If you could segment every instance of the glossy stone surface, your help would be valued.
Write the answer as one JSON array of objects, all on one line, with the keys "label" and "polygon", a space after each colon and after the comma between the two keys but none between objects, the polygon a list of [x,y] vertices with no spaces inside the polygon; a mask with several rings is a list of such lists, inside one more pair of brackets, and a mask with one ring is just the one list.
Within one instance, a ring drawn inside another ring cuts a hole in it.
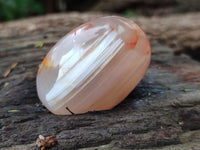
[{"label": "glossy stone surface", "polygon": [[125,18],[113,16],[101,18],[91,21],[76,28],[63,37],[50,51],[44,59],[39,69],[37,76],[37,89],[38,95],[43,104],[54,114],[65,115],[84,113],[90,111],[98,111],[111,109],[122,101],[135,87],[143,77],[149,65],[151,56],[149,41],[145,34],[140,28],[139,26]]}]

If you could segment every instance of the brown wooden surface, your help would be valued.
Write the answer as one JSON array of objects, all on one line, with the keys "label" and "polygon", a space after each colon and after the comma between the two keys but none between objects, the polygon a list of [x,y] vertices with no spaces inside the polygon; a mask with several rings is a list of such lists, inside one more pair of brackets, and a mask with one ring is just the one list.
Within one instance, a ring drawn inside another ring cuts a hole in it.
[{"label": "brown wooden surface", "polygon": [[[82,115],[62,116],[57,116],[50,113],[47,109],[43,107],[37,96],[35,81],[38,66],[51,47],[65,34],[75,27],[89,20],[98,16],[102,16],[101,14],[77,13],[71,13],[67,14],[51,15],[7,23],[5,24],[0,24],[0,108],[0,148],[5,149],[37,149],[35,142],[39,134],[46,136],[54,135],[58,143],[51,149],[76,149],[78,148],[93,149],[161,149],[165,150],[169,149],[200,150],[200,62],[194,60],[185,54],[174,56],[174,50],[168,42],[172,37],[168,36],[170,30],[177,31],[189,32],[191,27],[197,29],[199,23],[191,24],[196,21],[200,14],[187,14],[188,21],[185,25],[180,23],[180,28],[176,26],[176,23],[170,22],[171,18],[177,19],[185,21],[186,16],[170,17],[159,18],[155,19],[141,18],[133,19],[141,25],[151,38],[152,54],[152,59],[150,67],[147,73],[141,82],[127,98],[125,101],[112,110],[100,112],[90,112]],[[180,36],[173,36],[174,40],[180,41]],[[188,49],[184,45],[180,43],[180,49]],[[159,23],[163,23],[164,30],[160,29]],[[198,45],[197,41],[192,40],[191,41]],[[186,25],[189,28],[181,28]],[[164,35],[168,37],[166,42],[166,39]],[[39,46],[42,42],[43,46]],[[199,46],[194,48],[197,50]],[[196,38],[199,38],[199,33]]]},{"label": "brown wooden surface", "polygon": [[149,36],[156,40],[157,40],[163,44],[167,45],[171,47],[178,53],[184,53],[188,54],[194,58],[200,60],[200,13],[189,13],[187,14],[166,16],[164,17],[154,17],[150,19],[146,18],[139,18],[135,20],[142,26],[142,28],[145,30]]}]

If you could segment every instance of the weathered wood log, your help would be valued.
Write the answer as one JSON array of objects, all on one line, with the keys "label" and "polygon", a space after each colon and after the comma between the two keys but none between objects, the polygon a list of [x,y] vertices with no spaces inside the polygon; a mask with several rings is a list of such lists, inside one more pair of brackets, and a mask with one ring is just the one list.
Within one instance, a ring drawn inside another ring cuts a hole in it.
[{"label": "weathered wood log", "polygon": [[[200,13],[187,13],[189,14],[178,15],[174,15],[162,17],[158,17],[148,18],[142,17],[130,18],[140,25],[149,36],[153,39],[157,40],[163,44],[167,45],[171,47],[178,53],[186,53],[200,60],[200,50],[199,52],[200,44]],[[81,19],[77,13],[70,13],[70,15],[63,14],[55,15],[50,15],[39,17],[36,19],[32,18],[32,19],[16,21],[4,24],[0,24],[0,39],[5,39],[11,37],[28,35],[32,34],[36,34],[40,32],[54,32],[64,30],[65,32],[79,25],[83,22],[85,22],[93,18],[103,16],[100,13],[87,15],[87,13],[81,15]]]},{"label": "weathered wood log", "polygon": [[[182,13],[195,11],[199,11],[200,9],[199,1],[197,0],[183,1],[185,0],[179,1],[181,0],[163,0],[161,1],[153,0],[109,0],[101,0],[97,2],[96,1],[96,5],[93,1],[93,5],[92,5],[89,7],[84,7],[86,11],[87,10],[108,12],[122,12],[131,11],[137,14],[152,16],[153,15],[167,15],[171,13],[178,13],[182,12]],[[79,8],[82,6],[87,6],[86,1],[85,3],[86,5],[83,4],[78,6]],[[76,9],[79,10],[83,10],[81,9]],[[78,1],[80,0],[75,0]]]},{"label": "weathered wood log", "polygon": [[173,48],[177,53],[185,53],[189,54],[195,58],[199,59],[200,61],[200,50],[199,52],[200,44],[200,13],[187,13],[189,14],[179,15],[173,15],[165,17],[155,17],[150,19],[148,18],[139,18],[135,20],[142,26],[142,27],[147,33],[150,36],[154,39]]},{"label": "weathered wood log", "polygon": [[[172,49],[159,43],[153,39],[151,40],[152,50],[152,59],[150,67],[147,73],[142,81],[124,101],[112,110],[99,112],[90,112],[82,115],[62,116],[57,116],[50,113],[47,109],[43,107],[37,96],[35,83],[35,79],[38,67],[43,58],[52,46],[64,35],[76,26],[88,20],[103,14],[88,14],[68,13],[70,14],[52,15],[46,16],[3,24],[0,25],[0,125],[0,148],[5,149],[37,149],[35,142],[39,134],[46,136],[54,135],[58,143],[51,149],[76,149],[80,148],[87,149],[161,149],[200,149],[200,80],[199,76],[200,72],[200,62],[196,61],[185,55],[175,56]],[[142,24],[146,32],[153,38],[155,37],[154,32],[149,30],[154,27],[154,21],[150,20],[137,19],[138,22]],[[177,35],[175,40],[180,39]],[[149,25],[152,28],[145,28]],[[180,28],[176,27],[177,31]]]}]

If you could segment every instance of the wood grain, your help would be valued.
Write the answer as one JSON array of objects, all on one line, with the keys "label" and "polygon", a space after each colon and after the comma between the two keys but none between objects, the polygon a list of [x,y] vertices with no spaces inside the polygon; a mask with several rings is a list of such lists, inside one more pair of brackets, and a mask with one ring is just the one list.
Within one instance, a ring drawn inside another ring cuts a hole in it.
[{"label": "wood grain", "polygon": [[[76,149],[80,148],[91,149],[168,149],[200,149],[200,80],[199,76],[200,70],[200,63],[183,54],[178,56],[174,55],[173,49],[163,45],[151,38],[152,54],[152,59],[150,67],[147,73],[142,81],[131,94],[127,97],[125,101],[110,111],[96,112],[90,112],[82,115],[62,116],[56,116],[49,112],[41,103],[38,98],[36,91],[36,75],[39,65],[46,54],[49,50],[59,39],[73,28],[92,18],[96,18],[96,15],[87,13],[87,14],[70,13],[68,14],[52,15],[1,24],[0,31],[0,105],[0,148],[5,149],[37,149],[35,142],[37,138],[40,134],[45,136],[54,135],[57,143],[52,149]],[[5,78],[3,75],[13,63],[18,63],[9,73]],[[34,46],[43,41],[43,47]]]}]

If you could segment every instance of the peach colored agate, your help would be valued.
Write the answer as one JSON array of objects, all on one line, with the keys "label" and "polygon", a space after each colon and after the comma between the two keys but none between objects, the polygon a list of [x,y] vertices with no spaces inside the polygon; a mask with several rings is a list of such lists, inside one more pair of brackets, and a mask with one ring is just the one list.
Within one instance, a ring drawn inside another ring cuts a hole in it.
[{"label": "peach colored agate", "polygon": [[39,97],[42,102],[52,113],[60,115],[80,114],[90,111],[98,111],[111,109],[122,101],[135,87],[143,77],[146,72],[150,62],[151,55],[149,42],[147,37],[139,26],[125,18],[113,16],[101,18],[91,21],[76,28],[63,37],[50,51],[44,59],[39,69],[37,76],[37,90]]}]

